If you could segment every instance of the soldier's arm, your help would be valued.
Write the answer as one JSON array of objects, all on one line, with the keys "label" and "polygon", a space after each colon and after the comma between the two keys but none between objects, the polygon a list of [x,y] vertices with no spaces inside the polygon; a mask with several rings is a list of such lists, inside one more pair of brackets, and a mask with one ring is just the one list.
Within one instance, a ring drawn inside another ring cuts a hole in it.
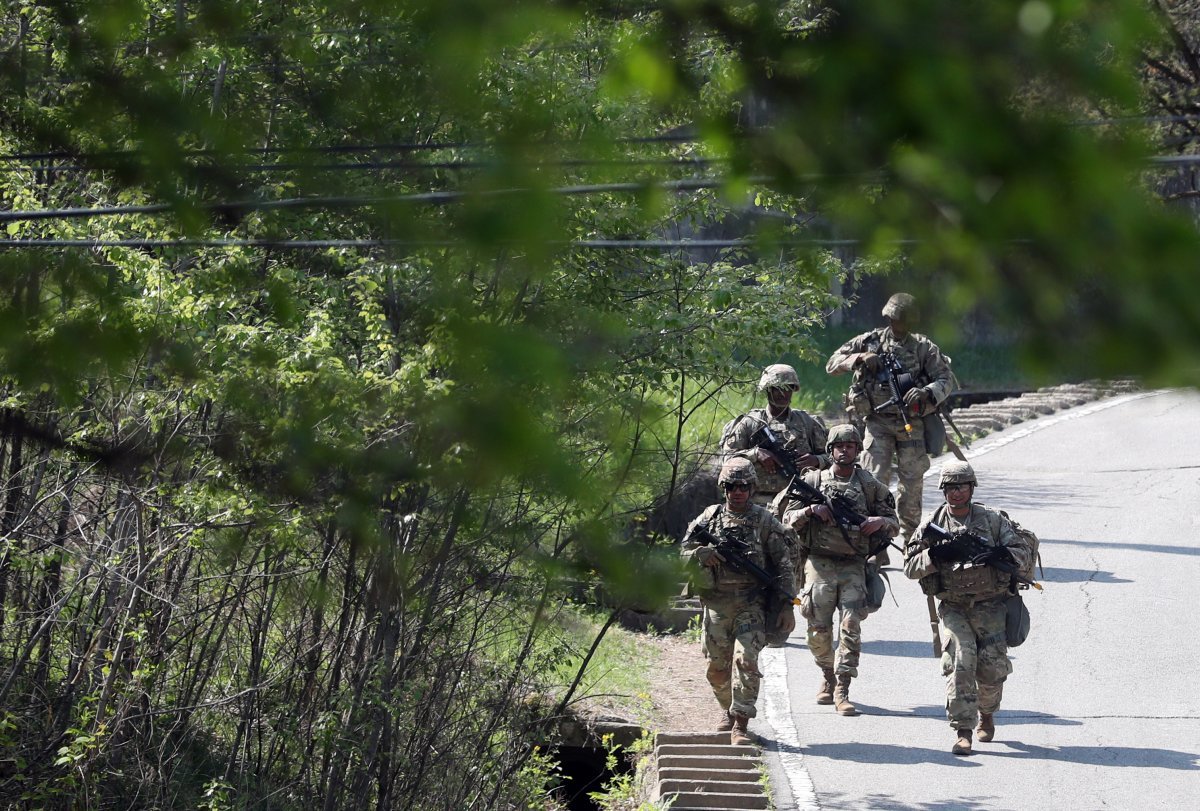
[{"label": "soldier's arm", "polygon": [[810,415],[810,419],[808,440],[813,454],[819,460],[818,469],[828,469],[832,464],[831,456],[825,451],[828,441],[828,430],[821,418],[815,415]]},{"label": "soldier's arm", "polygon": [[763,422],[750,413],[740,416],[722,439],[723,462],[736,457],[747,459],[755,464],[761,476],[765,469],[761,457],[763,453],[759,447],[751,446],[750,438],[761,426]]},{"label": "soldier's arm", "polygon": [[900,527],[894,496],[889,489],[876,479],[872,479],[873,485],[870,489],[871,500],[868,506],[868,515],[880,517],[886,519],[891,534],[898,532]]},{"label": "soldier's arm", "polygon": [[791,501],[789,508],[784,511],[781,521],[784,526],[800,534],[812,519],[806,506]]},{"label": "soldier's arm", "polygon": [[914,580],[936,572],[938,568],[928,553],[928,544],[923,539],[924,531],[929,522],[928,517],[919,524],[905,548],[904,570],[906,577]]},{"label": "soldier's arm", "polygon": [[[687,561],[701,562],[696,557],[697,551],[703,547],[711,552],[711,548],[700,543],[695,534],[695,528],[702,525],[707,527],[712,512],[715,508],[711,507],[705,509],[702,513],[690,522],[682,538],[680,549],[681,556]],[[708,552],[701,555],[707,557]]]},{"label": "soldier's arm", "polygon": [[796,590],[791,545],[788,540],[785,528],[779,521],[772,517],[767,535],[767,547],[766,552],[776,573],[780,587],[795,595]]},{"label": "soldier's arm", "polygon": [[924,386],[929,392],[933,399],[934,405],[941,405],[953,390],[953,377],[950,364],[937,345],[926,339],[927,349],[922,360],[922,374],[928,381]]},{"label": "soldier's arm", "polygon": [[794,499],[790,495],[788,490],[784,489],[775,495],[768,507],[769,512],[778,520],[783,521],[783,517],[788,510],[792,508]]},{"label": "soldier's arm", "polygon": [[735,456],[742,456],[744,451],[750,447],[749,439],[755,429],[755,420],[746,413],[737,418],[726,432],[721,441],[721,446],[726,459]]},{"label": "soldier's arm", "polygon": [[849,340],[831,355],[826,364],[826,372],[831,375],[839,375],[851,372],[855,364],[864,350],[866,333]]}]

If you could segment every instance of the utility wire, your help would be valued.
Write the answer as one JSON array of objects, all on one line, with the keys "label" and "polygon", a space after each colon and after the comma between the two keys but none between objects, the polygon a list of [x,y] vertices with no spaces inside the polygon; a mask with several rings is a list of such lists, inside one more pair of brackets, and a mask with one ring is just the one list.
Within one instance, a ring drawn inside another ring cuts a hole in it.
[{"label": "utility wire", "polygon": [[[449,240],[363,239],[276,240],[269,239],[179,239],[20,239],[0,240],[0,250],[36,248],[75,248],[80,249],[123,248],[146,249],[190,248],[265,248],[285,250],[345,249],[362,249],[396,247],[427,248],[447,248],[464,247],[465,242]],[[655,239],[614,239],[548,240],[545,244],[557,247],[602,250],[624,250],[639,249],[650,250],[752,248],[762,245],[770,247],[844,247],[862,244],[862,239],[772,239],[760,241],[743,239],[699,239],[677,240]],[[919,240],[889,240],[890,245],[914,245]]]},{"label": "utility wire", "polygon": [[[230,164],[223,168],[242,171],[297,170],[336,171],[399,169],[412,170],[468,170],[492,168],[502,165],[498,162],[473,160],[430,162],[397,160],[347,163],[326,163],[322,164],[300,163]],[[532,168],[581,168],[595,166],[657,166],[668,167],[677,166],[700,167],[729,162],[728,158],[715,157],[711,158],[694,158],[568,159],[531,162],[525,165]],[[99,170],[103,171],[106,167],[94,167],[77,164],[47,165],[18,164],[5,166],[0,164],[0,172],[37,171],[69,172]],[[192,168],[203,168],[202,164],[192,164]]]},{"label": "utility wire", "polygon": [[[427,192],[393,196],[316,197],[273,200],[248,200],[197,205],[196,208],[215,214],[236,215],[251,211],[354,208],[402,204],[444,205],[473,197],[488,198],[536,192],[529,188],[511,188],[476,192],[458,191]],[[124,215],[165,213],[177,209],[173,204],[159,203],[139,205],[86,208],[64,208],[16,211],[0,211],[0,223],[43,220],[82,219]],[[565,196],[601,193],[634,193],[657,189],[669,191],[689,191],[717,188],[727,182],[720,179],[692,178],[679,180],[656,182],[629,182],[565,186],[545,189],[547,193]],[[750,183],[762,183],[766,178],[752,177],[745,180]]]},{"label": "utility wire", "polygon": [[[288,146],[252,148],[231,152],[213,149],[194,149],[183,152],[183,157],[227,157],[242,154],[260,155],[273,154],[288,154],[377,152],[434,151],[453,149],[495,149],[496,144],[461,142],[399,142],[397,143]],[[117,157],[136,157],[141,153],[135,149],[125,149],[83,153],[62,151],[0,154],[0,161],[8,162],[68,158],[83,160]],[[625,144],[682,143],[696,142],[701,139],[693,133],[673,132],[649,136],[631,136],[613,139],[614,143]],[[555,146],[555,142],[535,143],[530,142],[529,146]],[[556,145],[571,145],[561,142]]]}]

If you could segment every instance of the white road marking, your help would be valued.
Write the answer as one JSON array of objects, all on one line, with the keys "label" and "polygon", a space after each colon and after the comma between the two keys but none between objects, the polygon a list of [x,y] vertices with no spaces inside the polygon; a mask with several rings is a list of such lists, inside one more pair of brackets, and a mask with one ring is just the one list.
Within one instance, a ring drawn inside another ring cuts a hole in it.
[{"label": "white road marking", "polygon": [[[777,753],[789,784],[788,791],[798,811],[820,811],[813,782],[805,764],[792,712],[787,674],[786,648],[766,648],[759,655],[759,665],[764,677],[761,683],[764,717],[775,731],[779,745]],[[772,793],[778,798],[785,793],[782,787],[773,787]]]}]

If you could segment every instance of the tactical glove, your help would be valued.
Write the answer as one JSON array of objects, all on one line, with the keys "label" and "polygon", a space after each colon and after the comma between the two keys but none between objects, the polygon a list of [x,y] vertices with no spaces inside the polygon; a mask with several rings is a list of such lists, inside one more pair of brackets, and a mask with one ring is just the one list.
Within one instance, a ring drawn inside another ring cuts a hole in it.
[{"label": "tactical glove", "polygon": [[978,557],[978,562],[987,565],[994,565],[1016,562],[1011,553],[1006,547],[998,546]]},{"label": "tactical glove", "polygon": [[931,399],[929,392],[923,388],[912,388],[904,396],[904,401],[907,407],[914,411],[920,411]]},{"label": "tactical glove", "polygon": [[929,552],[931,559],[937,563],[953,563],[961,560],[961,554],[959,549],[951,542],[942,542],[929,547]]},{"label": "tactical glove", "polygon": [[868,372],[873,374],[878,371],[879,365],[879,358],[877,354],[872,352],[865,352],[860,354],[854,365],[861,364]]}]

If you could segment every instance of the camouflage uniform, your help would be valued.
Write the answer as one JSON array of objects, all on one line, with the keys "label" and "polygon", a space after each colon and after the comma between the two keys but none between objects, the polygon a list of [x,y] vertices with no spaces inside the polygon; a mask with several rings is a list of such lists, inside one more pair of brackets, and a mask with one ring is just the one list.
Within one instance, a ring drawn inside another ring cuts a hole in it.
[{"label": "camouflage uniform", "polygon": [[931,464],[926,450],[923,421],[915,415],[907,420],[911,431],[905,429],[906,417],[900,406],[892,405],[876,413],[873,408],[887,402],[893,396],[888,386],[854,363],[862,353],[890,351],[930,394],[933,403],[923,413],[932,413],[933,408],[943,402],[953,389],[953,379],[949,362],[934,343],[922,334],[909,333],[898,341],[890,326],[856,336],[834,352],[827,362],[826,371],[832,375],[855,371],[849,397],[854,410],[865,419],[864,467],[886,485],[890,484],[894,456],[898,481],[898,514],[904,537],[910,537],[920,520],[922,506],[923,476]]},{"label": "camouflage uniform", "polygon": [[[765,634],[767,623],[776,617],[766,617],[768,602],[764,590],[751,575],[731,570],[727,565],[722,564],[714,569],[698,565],[693,570],[693,583],[704,605],[703,650],[708,663],[707,678],[721,707],[730,713],[748,718],[753,718],[762,675],[758,667],[758,655],[766,643]],[[778,574],[780,585],[794,594],[793,567],[784,528],[765,508],[751,504],[745,512],[735,513],[721,504],[708,507],[690,524],[682,542],[682,556],[689,561],[693,560],[700,545],[692,534],[696,525],[704,525],[717,537],[735,537],[748,543],[750,559],[766,571]],[[735,665],[738,677],[733,680]]]},{"label": "camouflage uniform", "polygon": [[[808,621],[807,642],[816,662],[823,671],[834,670],[837,676],[856,677],[861,648],[861,622],[868,614],[866,568],[870,544],[890,533],[886,528],[864,537],[857,528],[847,530],[848,542],[837,525],[829,525],[809,516],[804,508],[788,500],[785,492],[773,506],[783,517],[783,524],[797,532],[803,569],[801,584],[801,613]],[[859,515],[885,517],[897,528],[895,503],[891,492],[870,473],[856,466],[849,480],[839,479],[832,470],[810,471],[803,474],[804,481],[827,495],[840,494],[847,498]],[[835,609],[840,610],[839,644],[835,663],[832,628]]]},{"label": "camouflage uniform", "polygon": [[731,422],[723,433],[721,446],[727,458],[738,457],[750,459],[756,465],[758,486],[752,497],[754,503],[763,506],[769,505],[777,494],[788,485],[788,477],[778,470],[774,473],[769,473],[756,461],[756,449],[751,446],[750,437],[760,428],[766,424],[789,452],[793,460],[810,453],[820,457],[820,468],[827,468],[830,463],[828,455],[823,452],[827,439],[827,430],[822,420],[798,409],[790,408],[782,420],[775,418],[766,408],[755,408]]},{"label": "camouflage uniform", "polygon": [[957,563],[938,563],[931,558],[923,533],[928,523],[936,523],[949,531],[968,530],[994,545],[1007,547],[1019,566],[1028,565],[1031,551],[1009,521],[997,511],[975,502],[969,502],[970,512],[962,521],[953,517],[945,504],[938,507],[923,521],[905,547],[905,573],[909,578],[922,580],[922,588],[939,599],[938,612],[945,632],[942,670],[947,679],[947,713],[952,729],[969,731],[975,726],[981,713],[991,716],[1000,706],[1004,681],[1012,671],[1005,634],[1005,601],[1010,593],[1011,577],[992,567]]}]

